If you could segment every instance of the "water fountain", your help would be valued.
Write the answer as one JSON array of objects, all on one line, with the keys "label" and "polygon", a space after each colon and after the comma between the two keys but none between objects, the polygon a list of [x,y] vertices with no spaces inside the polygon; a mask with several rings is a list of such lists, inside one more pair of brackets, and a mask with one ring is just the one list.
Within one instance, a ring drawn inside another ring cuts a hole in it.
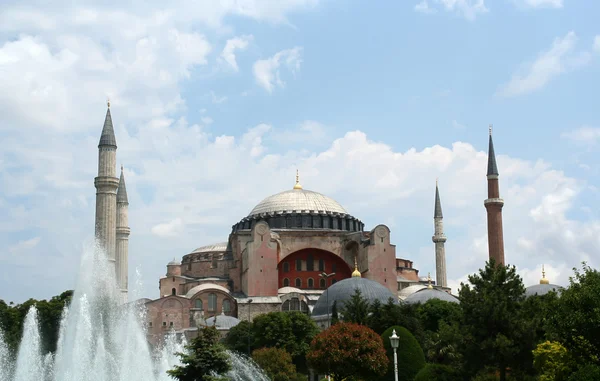
[{"label": "water fountain", "polygon": [[[8,350],[0,331],[0,380],[25,381],[166,381],[173,380],[165,372],[180,362],[175,354],[184,350],[185,340],[177,338],[175,334],[168,335],[161,346],[152,352],[148,344],[142,322],[146,321],[143,310],[134,303],[120,305],[113,268],[99,249],[91,245],[83,253],[77,284],[70,307],[63,312],[56,353],[43,355],[41,351],[41,341],[36,308],[32,307],[27,315],[20,347],[14,364],[9,358]],[[236,381],[269,381],[263,372],[251,361],[230,352],[232,368],[227,377]]]}]

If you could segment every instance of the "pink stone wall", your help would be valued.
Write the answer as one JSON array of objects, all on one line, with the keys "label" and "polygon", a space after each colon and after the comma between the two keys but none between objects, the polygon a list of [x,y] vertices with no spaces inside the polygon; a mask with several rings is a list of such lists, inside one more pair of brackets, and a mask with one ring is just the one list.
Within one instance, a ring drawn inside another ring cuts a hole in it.
[{"label": "pink stone wall", "polygon": [[166,277],[160,279],[159,283],[160,293],[159,297],[163,297],[168,295],[172,295],[172,290],[174,287],[176,291],[176,295],[181,295],[185,293],[182,287],[186,280],[178,276],[170,276]]},{"label": "pink stone wall", "polygon": [[367,278],[378,282],[388,288],[393,294],[397,293],[397,281],[396,262],[395,245],[391,245],[390,240],[390,231],[388,227],[384,225],[379,225],[370,232],[371,243],[367,248],[366,258],[368,259],[368,271],[363,275]]},{"label": "pink stone wall", "polygon": [[247,253],[246,258],[248,265],[244,275],[247,279],[247,288],[243,291],[249,296],[276,296],[278,292],[278,272],[277,268],[278,260],[278,251],[276,242],[271,242],[271,236],[269,228],[266,223],[262,222],[255,225],[250,236],[254,239],[246,245]]}]

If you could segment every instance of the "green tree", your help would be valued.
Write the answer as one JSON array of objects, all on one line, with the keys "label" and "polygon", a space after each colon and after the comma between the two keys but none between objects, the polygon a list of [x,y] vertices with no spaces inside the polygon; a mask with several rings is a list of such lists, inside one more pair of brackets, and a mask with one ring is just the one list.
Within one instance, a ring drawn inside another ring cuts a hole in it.
[{"label": "green tree", "polygon": [[546,341],[546,342],[539,344],[533,352],[534,360],[534,366],[540,376],[540,381],[565,381],[575,368],[575,363],[565,347],[557,342]]},{"label": "green tree", "polygon": [[386,380],[394,380],[394,364],[393,349],[389,340],[394,330],[399,338],[399,344],[397,349],[398,371],[398,381],[412,381],[416,375],[425,365],[425,359],[423,351],[420,345],[416,339],[406,328],[399,326],[392,326],[385,331],[382,335],[383,342],[386,353],[389,360],[386,376],[383,378]]},{"label": "green tree", "polygon": [[564,344],[570,353],[584,361],[600,365],[600,312],[600,278],[600,273],[583,262],[583,272],[573,268],[575,276],[570,278],[570,284],[568,288],[562,291],[560,296],[555,303],[549,316],[548,333],[551,338]]},{"label": "green tree", "polygon": [[215,327],[206,327],[198,329],[198,336],[191,341],[186,347],[186,353],[176,353],[182,364],[181,366],[177,365],[174,369],[167,371],[170,376],[180,381],[209,381],[226,380],[221,376],[213,376],[212,374],[223,375],[230,370],[229,357],[226,352],[224,346],[219,343],[219,333]]},{"label": "green tree", "polygon": [[308,365],[321,374],[328,374],[332,376],[334,381],[339,381],[351,377],[366,381],[379,379],[387,371],[388,361],[382,340],[375,332],[365,326],[353,323],[341,322],[318,334],[311,343],[311,348],[307,356]]},{"label": "green tree", "polygon": [[437,332],[439,327],[440,322],[452,323],[453,322],[459,322],[461,317],[461,308],[459,304],[441,300],[439,299],[431,299],[425,303],[417,305],[417,316],[422,325],[423,329],[426,331],[430,331]]},{"label": "green tree", "polygon": [[272,381],[293,381],[296,376],[296,368],[292,361],[291,355],[283,349],[277,348],[264,348],[253,351],[252,356],[253,360],[262,368]]},{"label": "green tree", "polygon": [[435,364],[426,364],[417,374],[414,379],[414,381],[461,381],[462,379],[455,369],[451,367],[445,365]]},{"label": "green tree", "polygon": [[427,331],[425,337],[423,347],[427,360],[432,363],[441,364],[451,366],[455,369],[462,369],[462,356],[460,350],[463,344],[463,335],[460,326],[456,321],[449,324],[442,320],[439,323],[439,328],[437,332]]},{"label": "green tree", "polygon": [[260,315],[255,318],[252,326],[253,344],[255,348],[270,347],[282,348],[292,355],[294,363],[299,371],[303,372],[307,371],[305,357],[310,347],[310,343],[319,330],[314,321],[306,314],[299,312],[271,312],[271,313]]},{"label": "green tree", "polygon": [[368,300],[363,297],[361,292],[359,289],[355,289],[354,293],[351,295],[350,299],[346,301],[342,307],[340,308],[340,312],[342,316],[342,320],[345,322],[354,323],[362,325],[367,325],[368,320],[369,316],[369,312],[370,304]]},{"label": "green tree", "polygon": [[586,364],[581,367],[569,377],[568,381],[596,381],[600,380],[600,366],[593,364]]},{"label": "green tree", "polygon": [[[475,274],[468,277],[470,284],[461,284],[459,295],[462,311],[462,325],[465,336],[463,349],[464,353],[465,369],[469,375],[473,375],[488,366],[493,366],[499,371],[500,381],[506,381],[507,367],[517,373],[529,366],[533,372],[532,366],[531,355],[533,348],[531,344],[532,340],[523,338],[531,334],[530,323],[523,319],[521,315],[521,303],[524,298],[524,287],[521,279],[517,274],[514,266],[496,265],[492,258],[477,275]],[[525,359],[524,355],[530,356]]]},{"label": "green tree", "polygon": [[337,324],[339,321],[339,319],[337,307],[337,300],[334,302],[332,306],[331,313],[331,325]]},{"label": "green tree", "polygon": [[240,323],[230,329],[223,341],[226,347],[231,350],[249,355],[250,355],[252,350],[255,349],[254,342],[254,336],[252,330],[252,323],[245,321],[241,321]]}]

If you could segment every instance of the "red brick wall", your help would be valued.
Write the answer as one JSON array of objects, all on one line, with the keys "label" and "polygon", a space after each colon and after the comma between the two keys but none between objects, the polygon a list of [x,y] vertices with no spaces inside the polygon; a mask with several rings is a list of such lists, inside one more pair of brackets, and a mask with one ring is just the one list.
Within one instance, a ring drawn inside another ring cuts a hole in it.
[{"label": "red brick wall", "polygon": [[[329,278],[327,286],[331,285],[333,280],[338,281],[351,277],[352,270],[344,260],[335,254],[323,250],[315,249],[303,249],[289,255],[284,258],[278,265],[279,279],[279,288],[284,287],[284,280],[288,278],[290,287],[294,287],[302,289],[321,289],[319,274],[323,272],[329,274],[335,271],[336,275]],[[307,271],[307,262],[312,255],[313,263],[313,271]],[[324,267],[323,271],[319,271],[319,260],[324,260]],[[297,259],[302,261],[302,267],[299,272],[297,268]],[[296,279],[301,279],[301,287],[296,287]],[[309,287],[309,279],[313,279],[313,287]]]}]

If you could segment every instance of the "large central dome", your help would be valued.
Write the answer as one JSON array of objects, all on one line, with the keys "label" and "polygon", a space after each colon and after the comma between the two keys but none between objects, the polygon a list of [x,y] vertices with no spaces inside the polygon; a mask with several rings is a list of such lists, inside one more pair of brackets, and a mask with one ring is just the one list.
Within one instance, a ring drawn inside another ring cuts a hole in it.
[{"label": "large central dome", "polygon": [[264,221],[273,229],[303,229],[336,230],[354,232],[363,231],[364,225],[360,220],[348,214],[340,204],[331,198],[317,192],[303,189],[298,180],[298,174],[293,189],[267,197],[254,207],[250,213],[231,228],[233,232],[252,229],[259,221]]},{"label": "large central dome", "polygon": [[253,208],[248,217],[266,213],[290,213],[315,212],[347,214],[346,210],[336,201],[329,197],[317,192],[297,188],[290,190],[281,192],[266,198]]}]

